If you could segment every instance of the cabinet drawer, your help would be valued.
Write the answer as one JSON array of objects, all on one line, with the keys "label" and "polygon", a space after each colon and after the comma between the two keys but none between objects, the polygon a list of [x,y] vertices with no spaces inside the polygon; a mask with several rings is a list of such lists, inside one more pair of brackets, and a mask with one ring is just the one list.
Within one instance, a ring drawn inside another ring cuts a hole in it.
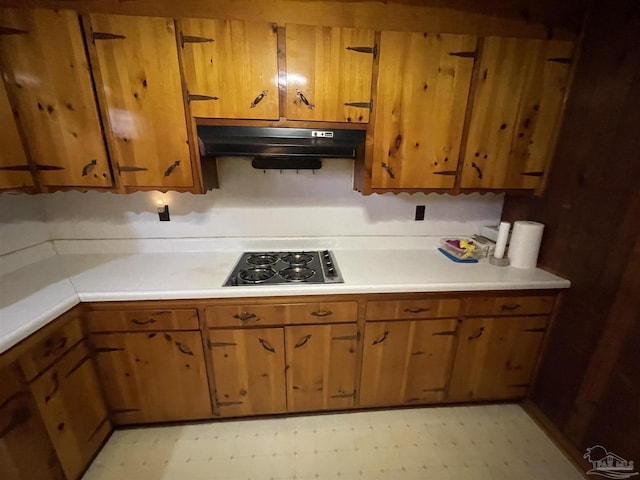
[{"label": "cabinet drawer", "polygon": [[512,297],[508,296],[494,297],[476,297],[466,299],[464,311],[466,315],[477,315],[481,316],[494,315],[518,315],[547,314],[551,312],[553,308],[555,296],[550,295],[548,296],[516,296]]},{"label": "cabinet drawer", "polygon": [[96,311],[88,312],[85,317],[88,331],[93,332],[132,331],[169,330],[195,330],[199,329],[197,309],[179,309],[177,310],[138,310],[116,311]]},{"label": "cabinet drawer", "polygon": [[208,327],[228,327],[264,325],[305,324],[357,322],[357,302],[314,302],[312,303],[290,304],[260,305],[218,306],[206,308],[206,319]]},{"label": "cabinet drawer", "polygon": [[75,344],[83,338],[83,334],[80,321],[79,319],[73,319],[47,338],[41,341],[20,358],[20,366],[27,380],[30,381],[41,372],[51,365]]},{"label": "cabinet drawer", "polygon": [[371,301],[367,302],[366,313],[366,320],[385,320],[402,319],[425,318],[445,318],[457,316],[460,308],[460,300],[453,298],[423,298],[425,299],[407,300],[393,300]]}]

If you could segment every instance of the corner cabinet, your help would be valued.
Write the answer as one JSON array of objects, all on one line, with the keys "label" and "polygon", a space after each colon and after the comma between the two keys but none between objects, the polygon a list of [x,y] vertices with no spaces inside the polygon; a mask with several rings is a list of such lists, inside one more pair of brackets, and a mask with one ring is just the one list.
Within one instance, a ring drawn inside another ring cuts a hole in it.
[{"label": "corner cabinet", "polygon": [[285,26],[286,36],[286,119],[291,120],[367,123],[372,106],[371,101],[371,91],[373,60],[376,49],[373,30],[288,24]]},{"label": "corner cabinet", "polygon": [[40,184],[44,186],[61,187],[112,187],[113,181],[105,146],[81,29],[76,12],[66,10],[52,10],[0,9],[0,49],[4,76],[27,142],[27,147],[38,174]]},{"label": "corner cabinet", "polygon": [[460,186],[464,189],[535,189],[539,187],[549,164],[558,130],[573,56],[574,42],[564,41],[487,37],[484,42],[479,68],[479,76],[472,107]]},{"label": "corner cabinet", "polygon": [[192,19],[179,19],[180,35],[179,39],[182,51],[185,78],[192,117],[255,119],[268,119],[277,120],[280,116],[279,110],[277,25],[267,23],[254,23],[234,20]]},{"label": "corner cabinet", "polygon": [[184,99],[180,73],[174,20],[165,18],[106,15],[91,15],[86,25],[87,43],[95,58],[93,66],[99,100],[104,111],[107,138],[115,170],[123,187],[194,188],[194,179]]},{"label": "corner cabinet", "polygon": [[476,51],[476,38],[472,36],[422,33],[382,32],[381,37],[376,109],[372,138],[368,142],[366,154],[371,156],[371,189],[450,189],[454,187],[457,173],[467,101]]}]

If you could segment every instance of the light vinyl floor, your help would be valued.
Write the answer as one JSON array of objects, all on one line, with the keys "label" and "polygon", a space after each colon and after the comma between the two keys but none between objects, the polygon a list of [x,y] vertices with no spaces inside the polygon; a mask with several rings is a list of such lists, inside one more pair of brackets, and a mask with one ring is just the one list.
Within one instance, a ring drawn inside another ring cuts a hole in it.
[{"label": "light vinyl floor", "polygon": [[440,407],[249,420],[214,422],[166,427],[150,427],[115,431],[82,480],[276,480],[284,479],[307,480],[313,479],[368,480],[578,480],[585,478],[518,405],[491,405],[486,406]]}]

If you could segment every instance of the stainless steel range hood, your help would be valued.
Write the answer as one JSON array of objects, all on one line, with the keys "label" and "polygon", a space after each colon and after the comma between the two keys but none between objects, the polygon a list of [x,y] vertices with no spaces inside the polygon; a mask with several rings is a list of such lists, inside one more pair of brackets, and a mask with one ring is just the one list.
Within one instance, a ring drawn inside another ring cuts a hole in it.
[{"label": "stainless steel range hood", "polygon": [[234,126],[218,126],[198,125],[197,131],[200,142],[201,155],[210,157],[229,156],[244,156],[264,158],[290,159],[303,158],[355,158],[358,149],[363,147],[365,139],[365,130],[294,128],[268,127]]}]

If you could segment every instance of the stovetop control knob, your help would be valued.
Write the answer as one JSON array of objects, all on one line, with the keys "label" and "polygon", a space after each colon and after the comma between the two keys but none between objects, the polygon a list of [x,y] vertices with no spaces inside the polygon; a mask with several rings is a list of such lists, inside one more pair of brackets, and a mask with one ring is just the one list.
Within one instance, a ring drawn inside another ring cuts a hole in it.
[{"label": "stovetop control knob", "polygon": [[329,267],[327,271],[327,275],[330,277],[334,277],[336,276],[336,272],[334,268],[333,267]]},{"label": "stovetop control knob", "polygon": [[328,260],[330,259],[330,254],[328,250],[326,250],[322,252],[323,259],[324,258]]}]

